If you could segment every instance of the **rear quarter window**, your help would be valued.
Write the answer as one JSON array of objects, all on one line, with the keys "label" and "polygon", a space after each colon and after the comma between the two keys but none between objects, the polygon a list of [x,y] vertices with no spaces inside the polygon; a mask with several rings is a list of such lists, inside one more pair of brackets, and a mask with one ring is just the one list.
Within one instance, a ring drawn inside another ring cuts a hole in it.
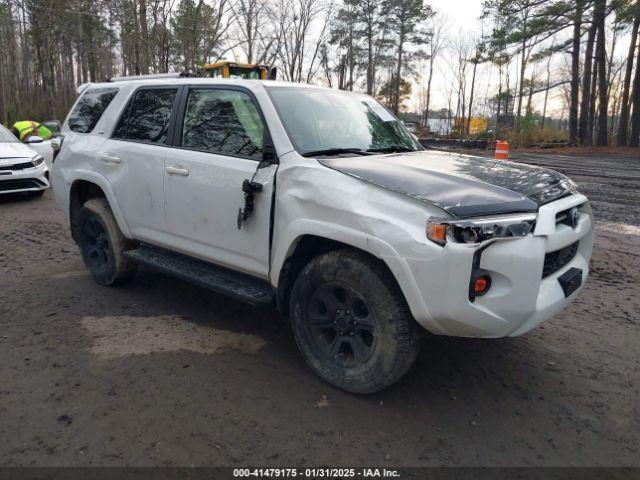
[{"label": "rear quarter window", "polygon": [[84,93],[70,114],[68,121],[68,126],[70,130],[80,133],[88,133],[93,130],[102,115],[117,93],[118,88],[101,88],[90,90]]}]

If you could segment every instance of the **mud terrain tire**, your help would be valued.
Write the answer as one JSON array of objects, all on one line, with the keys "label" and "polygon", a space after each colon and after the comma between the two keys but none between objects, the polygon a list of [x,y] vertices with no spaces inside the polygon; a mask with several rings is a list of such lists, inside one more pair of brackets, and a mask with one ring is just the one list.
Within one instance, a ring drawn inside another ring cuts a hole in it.
[{"label": "mud terrain tire", "polygon": [[371,394],[390,386],[403,376],[415,361],[420,345],[420,332],[393,277],[381,262],[360,252],[348,250],[338,250],[321,255],[309,262],[298,276],[292,289],[290,309],[291,326],[299,349],[310,367],[324,380],[348,392],[360,394]]},{"label": "mud terrain tire", "polygon": [[118,284],[128,279],[134,275],[137,269],[137,264],[125,258],[123,252],[136,246],[135,242],[124,237],[105,198],[94,198],[87,201],[80,210],[78,223],[79,229],[78,243],[80,248],[84,263],[90,271],[95,281],[99,284],[107,286]]}]

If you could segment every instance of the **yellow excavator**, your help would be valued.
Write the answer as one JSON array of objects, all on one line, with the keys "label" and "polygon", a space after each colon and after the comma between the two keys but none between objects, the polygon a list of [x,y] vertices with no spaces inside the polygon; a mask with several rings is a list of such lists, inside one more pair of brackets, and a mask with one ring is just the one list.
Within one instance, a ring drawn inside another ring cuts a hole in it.
[{"label": "yellow excavator", "polygon": [[276,80],[277,68],[266,65],[238,63],[225,60],[204,65],[206,76],[216,78],[235,78],[268,80]]}]

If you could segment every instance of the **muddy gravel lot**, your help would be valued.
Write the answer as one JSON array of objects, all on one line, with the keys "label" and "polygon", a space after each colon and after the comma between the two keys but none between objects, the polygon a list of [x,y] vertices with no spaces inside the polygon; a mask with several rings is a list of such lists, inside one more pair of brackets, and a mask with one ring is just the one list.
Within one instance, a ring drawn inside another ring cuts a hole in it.
[{"label": "muddy gravel lot", "polygon": [[640,465],[640,158],[526,154],[520,160],[553,167],[573,177],[591,199],[597,220],[597,240],[590,278],[584,291],[569,309],[523,337],[484,341],[426,336],[418,362],[398,385],[367,398],[346,394],[324,383],[306,367],[283,320],[275,312],[253,308],[145,269],[124,287],[106,288],[94,284],[84,268],[64,218],[49,192],[41,198],[0,197],[0,464],[5,465],[388,465],[546,465]]}]

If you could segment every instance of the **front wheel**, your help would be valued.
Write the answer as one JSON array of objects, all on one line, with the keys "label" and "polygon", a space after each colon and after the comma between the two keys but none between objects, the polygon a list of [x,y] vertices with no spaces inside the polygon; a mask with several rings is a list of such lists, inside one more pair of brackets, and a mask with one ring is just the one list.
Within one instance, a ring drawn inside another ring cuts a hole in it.
[{"label": "front wheel", "polygon": [[412,365],[419,351],[420,337],[417,326],[395,281],[386,268],[378,261],[359,252],[343,250],[326,253],[312,260],[303,270],[294,283],[291,298],[291,324],[298,347],[309,365],[318,375],[330,383],[346,391],[363,394],[374,393],[395,383]]}]

